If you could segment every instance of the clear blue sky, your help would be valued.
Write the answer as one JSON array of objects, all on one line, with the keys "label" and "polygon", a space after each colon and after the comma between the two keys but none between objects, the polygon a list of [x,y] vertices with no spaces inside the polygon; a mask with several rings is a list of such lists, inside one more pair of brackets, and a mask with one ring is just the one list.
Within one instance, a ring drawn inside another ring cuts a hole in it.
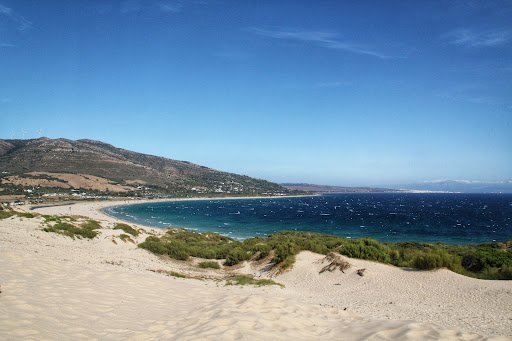
[{"label": "clear blue sky", "polygon": [[439,179],[457,179],[498,181],[512,179],[512,1],[502,1],[185,1],[100,1],[0,0],[0,138],[21,138],[24,129],[26,138],[38,138],[38,131],[49,138],[95,139],[134,151],[188,161],[218,169],[281,182],[303,182],[337,185],[377,185]]}]

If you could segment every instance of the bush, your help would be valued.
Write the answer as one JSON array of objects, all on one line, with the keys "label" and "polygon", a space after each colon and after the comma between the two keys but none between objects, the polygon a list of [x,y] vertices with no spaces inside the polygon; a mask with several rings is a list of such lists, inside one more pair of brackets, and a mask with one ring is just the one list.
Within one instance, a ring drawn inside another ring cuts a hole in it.
[{"label": "bush", "polygon": [[239,247],[236,247],[229,252],[226,258],[225,265],[230,266],[236,265],[237,264],[247,259],[248,259],[248,255],[246,251]]},{"label": "bush", "polygon": [[269,255],[272,249],[269,244],[258,244],[254,246],[252,250],[253,253],[260,252],[260,258],[263,258]]},{"label": "bush", "polygon": [[288,258],[295,255],[300,252],[300,248],[297,245],[290,241],[285,241],[283,242],[278,244],[275,250],[275,255],[273,259],[273,261],[277,262],[279,263],[284,261]]},{"label": "bush", "polygon": [[483,247],[479,247],[477,251],[466,254],[463,258],[462,263],[464,267],[468,270],[476,272],[482,271],[484,269],[493,267],[500,268],[507,265],[512,265],[512,250],[506,251],[485,246]]},{"label": "bush", "polygon": [[178,260],[188,260],[189,256],[190,256],[187,250],[187,248],[185,244],[179,241],[172,241],[164,244],[167,251],[165,252],[172,258]]},{"label": "bush", "polygon": [[201,268],[207,268],[220,269],[220,266],[218,262],[211,261],[207,261],[205,262],[201,262],[197,265]]},{"label": "bush", "polygon": [[370,260],[378,261],[384,263],[390,263],[390,249],[386,246],[373,239],[365,237],[367,238],[361,238],[345,244],[339,249],[339,253],[340,253],[349,257]]},{"label": "bush", "polygon": [[446,266],[444,261],[442,257],[437,253],[425,253],[421,254],[417,254],[413,260],[413,266],[414,268],[427,270],[434,269]]},{"label": "bush", "polygon": [[296,260],[295,255],[291,255],[291,256],[286,257],[280,264],[281,269],[283,269],[284,270],[292,267]]},{"label": "bush", "polygon": [[147,240],[151,238],[152,237],[148,237],[145,241],[139,244],[138,247],[145,249],[153,253],[160,255],[166,254],[167,253],[167,249],[164,243],[160,242],[156,236],[157,241],[153,240]]},{"label": "bush", "polygon": [[161,242],[159,238],[155,236],[148,236],[146,239],[146,241],[155,242]]}]

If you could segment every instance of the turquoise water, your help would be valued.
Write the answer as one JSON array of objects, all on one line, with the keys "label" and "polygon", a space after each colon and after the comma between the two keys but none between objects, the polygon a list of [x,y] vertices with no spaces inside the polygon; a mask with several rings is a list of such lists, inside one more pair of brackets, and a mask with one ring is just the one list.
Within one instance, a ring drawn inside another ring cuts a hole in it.
[{"label": "turquoise water", "polygon": [[132,223],[162,228],[175,227],[186,228],[200,232],[212,231],[240,240],[255,236],[265,236],[283,230],[309,231],[336,235],[344,237],[357,238],[368,236],[383,242],[414,241],[422,242],[458,244],[471,244],[512,239],[512,195],[508,194],[394,194],[336,194],[312,197],[304,197],[269,199],[201,200],[137,204],[106,208],[104,213]]}]

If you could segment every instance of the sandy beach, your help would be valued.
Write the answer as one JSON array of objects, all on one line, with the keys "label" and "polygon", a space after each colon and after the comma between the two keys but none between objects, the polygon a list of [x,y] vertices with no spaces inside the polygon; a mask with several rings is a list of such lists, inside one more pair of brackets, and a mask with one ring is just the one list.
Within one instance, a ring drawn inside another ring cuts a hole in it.
[{"label": "sandy beach", "polygon": [[[93,202],[37,208],[30,212],[55,215],[80,215],[96,220],[104,227],[95,239],[75,239],[42,231],[42,218],[11,217],[0,221],[0,336],[7,340],[234,340],[438,340],[512,340],[512,281],[487,281],[462,276],[446,270],[428,271],[415,271],[357,259],[347,259],[352,266],[343,273],[339,271],[319,273],[324,256],[308,252],[299,253],[293,269],[271,279],[285,286],[226,286],[219,271],[202,269],[194,265],[198,261],[181,262],[159,257],[137,247],[150,233],[162,233],[160,229],[138,226],[148,232],[133,238],[134,243],[120,239],[121,231],[112,229],[117,220],[100,212],[101,208],[126,202]],[[267,278],[271,275],[260,267],[247,263],[231,272]],[[164,275],[166,270],[201,279],[180,278]],[[365,268],[364,276],[359,276],[356,271]],[[17,209],[29,211],[31,207],[25,206]]]}]

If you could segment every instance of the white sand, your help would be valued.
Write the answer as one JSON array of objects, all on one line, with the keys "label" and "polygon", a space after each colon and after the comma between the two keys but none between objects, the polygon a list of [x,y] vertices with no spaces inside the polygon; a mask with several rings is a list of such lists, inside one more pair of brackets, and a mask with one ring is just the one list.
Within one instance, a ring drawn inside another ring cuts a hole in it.
[{"label": "white sand", "polygon": [[[344,273],[339,272],[319,274],[321,256],[308,252],[301,253],[293,270],[273,279],[286,285],[285,290],[275,286],[262,288],[230,286],[211,280],[178,279],[147,270],[170,270],[185,274],[207,277],[218,277],[215,271],[198,269],[185,262],[164,260],[119,239],[120,230],[110,229],[116,220],[96,211],[112,203],[89,203],[36,209],[36,213],[85,215],[100,221],[104,228],[99,236],[91,240],[79,240],[41,231],[40,220],[14,217],[0,221],[0,339],[13,340],[129,339],[144,340],[229,340],[234,339],[257,340],[307,340],[486,339],[482,335],[495,336],[494,340],[512,340],[512,281],[485,281],[468,278],[443,270],[431,272],[409,271],[371,262],[349,259],[353,266]],[[238,271],[267,276],[258,269],[248,265]],[[360,268],[366,268],[365,276],[359,276],[354,272]],[[135,242],[142,242],[148,235],[140,235]]]}]

